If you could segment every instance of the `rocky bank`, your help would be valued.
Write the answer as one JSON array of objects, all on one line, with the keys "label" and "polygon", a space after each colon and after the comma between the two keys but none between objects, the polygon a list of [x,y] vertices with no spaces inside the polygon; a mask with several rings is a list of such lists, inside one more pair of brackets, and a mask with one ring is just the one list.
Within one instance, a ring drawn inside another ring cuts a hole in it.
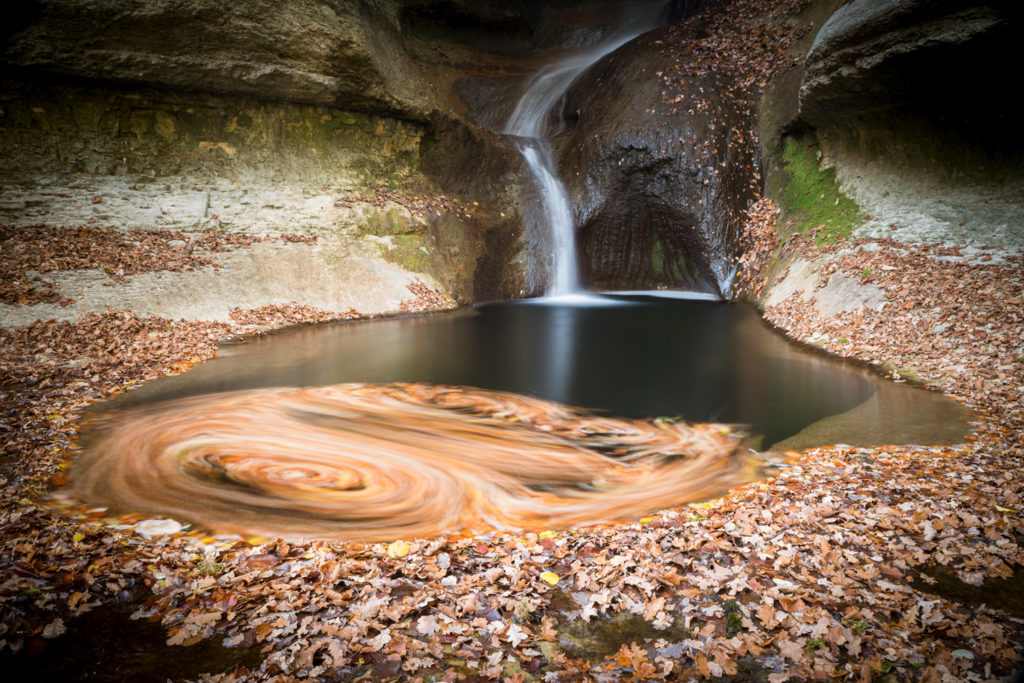
[{"label": "rocky bank", "polygon": [[[3,325],[18,326],[39,317],[69,318],[113,306],[173,317],[223,319],[233,307],[300,301],[339,311],[353,306],[367,312],[395,311],[417,277],[460,302],[517,295],[521,278],[515,271],[517,162],[503,141],[463,119],[460,101],[448,94],[450,80],[490,69],[491,54],[446,39],[447,27],[429,2],[289,3],[285,9],[268,3],[147,3],[71,1],[21,7],[6,27],[0,91],[0,137],[6,153],[0,161],[0,221],[13,226],[92,226],[118,229],[177,230],[197,235],[212,231],[258,236],[273,232],[317,237],[316,242],[277,244],[223,257],[215,283],[204,273],[179,273],[101,290],[102,273],[54,274],[74,306],[3,307]],[[456,25],[490,26],[494,13],[452,6],[444,17]]]}]

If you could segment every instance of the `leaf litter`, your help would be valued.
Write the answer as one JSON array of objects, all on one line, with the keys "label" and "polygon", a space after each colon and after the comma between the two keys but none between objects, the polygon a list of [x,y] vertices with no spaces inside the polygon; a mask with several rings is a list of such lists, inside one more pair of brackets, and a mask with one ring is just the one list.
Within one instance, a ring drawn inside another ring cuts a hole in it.
[{"label": "leaf litter", "polygon": [[[873,363],[898,381],[911,374],[980,412],[973,434],[963,446],[835,447],[807,450],[773,479],[743,486],[706,503],[663,510],[636,523],[558,531],[352,543],[210,536],[190,528],[147,537],[135,532],[144,517],[103,525],[106,510],[83,511],[79,518],[63,516],[40,503],[45,491],[65,481],[83,408],[150,379],[181,371],[215,354],[217,340],[265,327],[356,314],[323,312],[300,305],[237,315],[230,324],[172,321],[116,311],[0,332],[0,437],[3,447],[0,504],[0,649],[17,651],[36,638],[57,637],[69,620],[102,604],[131,599],[139,605],[134,617],[163,625],[169,641],[185,647],[217,635],[234,647],[260,647],[266,655],[259,667],[203,676],[212,681],[312,678],[431,680],[685,680],[743,678],[751,669],[773,683],[790,680],[992,681],[1021,666],[1024,622],[991,605],[958,603],[911,584],[928,582],[923,569],[938,566],[971,586],[1018,574],[1023,563],[1024,351],[1021,347],[1022,272],[1020,255],[1001,264],[963,262],[953,248],[875,240],[816,247],[812,235],[785,248],[833,259],[835,269],[881,285],[890,301],[880,312],[863,309],[826,319],[796,296],[764,314],[794,339],[821,338],[827,351]],[[733,31],[723,23],[680,56],[693,73],[727,70],[752,89],[790,62],[780,45],[799,36],[768,25],[757,31]],[[618,649],[573,650],[570,635],[625,616],[642,620],[661,636],[622,634]],[[772,248],[774,208],[763,204],[751,211],[750,243]],[[763,14],[760,2],[735,3],[741,23]],[[410,290],[425,310],[426,294]],[[746,277],[756,285],[756,262]]]},{"label": "leaf litter", "polygon": [[[126,517],[116,526],[102,526],[103,509],[65,518],[42,505],[39,495],[60,482],[75,451],[76,423],[84,407],[144,380],[181,370],[214,353],[218,338],[241,331],[240,324],[177,322],[113,311],[2,332],[4,475],[1,640],[12,651],[34,637],[56,636],[68,619],[114,599],[143,599],[135,617],[162,623],[169,641],[184,646],[218,635],[233,647],[261,647],[267,654],[259,669],[211,675],[208,680],[258,680],[278,675],[359,677],[589,680],[594,678],[685,679],[741,675],[739,664],[751,658],[774,680],[832,678],[868,680],[886,673],[903,680],[987,680],[1019,667],[1022,622],[993,606],[962,605],[910,586],[921,568],[940,565],[970,584],[1011,575],[1024,564],[1022,498],[1019,319],[1010,303],[1022,294],[1018,265],[934,264],[924,246],[887,245],[842,263],[852,271],[887,257],[900,266],[888,284],[895,305],[826,320],[793,300],[765,314],[797,339],[827,326],[853,341],[836,349],[878,363],[895,355],[984,415],[968,443],[958,447],[819,448],[807,451],[774,479],[744,486],[707,503],[661,511],[633,524],[520,534],[507,533],[360,544],[209,536],[190,529],[143,537]],[[653,637],[622,644],[611,656],[566,656],[568,624],[594,625],[620,614],[636,615],[673,640]],[[907,296],[924,296],[942,287],[929,315],[956,321],[939,342],[918,339],[921,311],[898,305]]]},{"label": "leaf litter", "polygon": [[5,254],[0,266],[0,302],[17,305],[29,305],[41,302],[51,302],[66,306],[75,301],[59,293],[60,285],[41,276],[54,271],[101,269],[108,277],[104,284],[122,283],[130,276],[153,271],[183,272],[208,267],[220,267],[213,255],[236,249],[249,248],[260,242],[316,242],[316,236],[285,234],[274,236],[259,236],[216,230],[188,233],[175,230],[152,230],[86,226],[59,227],[41,224],[17,226],[0,225],[0,249]]}]

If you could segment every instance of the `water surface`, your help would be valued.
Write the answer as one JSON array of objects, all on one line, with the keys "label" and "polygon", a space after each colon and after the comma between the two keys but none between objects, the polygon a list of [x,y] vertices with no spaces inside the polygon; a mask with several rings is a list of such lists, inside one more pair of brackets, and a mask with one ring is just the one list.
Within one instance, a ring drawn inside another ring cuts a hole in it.
[{"label": "water surface", "polygon": [[105,405],[111,408],[215,392],[282,386],[319,386],[347,382],[425,382],[514,392],[616,416],[632,418],[670,417],[744,425],[766,447],[784,440],[789,449],[836,443],[864,446],[903,443],[947,444],[962,441],[969,417],[959,404],[934,392],[887,381],[864,368],[800,349],[769,328],[752,308],[732,303],[638,295],[592,298],[589,305],[545,299],[484,305],[458,313],[335,324],[296,329],[221,348],[222,356],[181,375],[152,382]]},{"label": "water surface", "polygon": [[375,540],[503,530],[561,528],[632,520],[652,511],[718,495],[758,475],[747,448],[715,422],[742,425],[755,443],[799,447],[841,442],[852,444],[956,442],[963,436],[965,415],[957,404],[937,394],[887,382],[861,368],[798,349],[767,328],[753,309],[729,303],[636,295],[574,297],[485,305],[464,312],[300,328],[225,347],[223,356],[183,374],[150,383],[105,405],[86,425],[86,449],[72,470],[69,497],[95,506],[195,522],[206,530],[273,537]]}]

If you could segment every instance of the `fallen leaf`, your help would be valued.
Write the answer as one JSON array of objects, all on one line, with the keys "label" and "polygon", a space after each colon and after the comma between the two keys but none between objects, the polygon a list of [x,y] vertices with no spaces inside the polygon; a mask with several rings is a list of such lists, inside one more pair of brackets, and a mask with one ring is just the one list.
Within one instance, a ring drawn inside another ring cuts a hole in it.
[{"label": "fallen leaf", "polygon": [[440,627],[436,617],[432,615],[430,616],[423,616],[418,619],[416,627],[417,632],[423,635],[431,636],[438,631]]},{"label": "fallen leaf", "polygon": [[389,628],[385,628],[376,636],[366,641],[366,644],[375,652],[379,651],[393,639]]},{"label": "fallen leaf", "polygon": [[65,633],[67,630],[61,618],[57,618],[45,626],[42,633],[43,638],[50,639],[56,638]]},{"label": "fallen leaf", "polygon": [[803,661],[805,657],[804,647],[798,642],[787,640],[780,640],[778,643],[779,652],[781,656],[788,658],[798,663]]},{"label": "fallen leaf", "polygon": [[410,548],[409,544],[403,541],[395,541],[388,546],[387,551],[388,556],[394,558],[400,558],[406,556],[409,552]]}]

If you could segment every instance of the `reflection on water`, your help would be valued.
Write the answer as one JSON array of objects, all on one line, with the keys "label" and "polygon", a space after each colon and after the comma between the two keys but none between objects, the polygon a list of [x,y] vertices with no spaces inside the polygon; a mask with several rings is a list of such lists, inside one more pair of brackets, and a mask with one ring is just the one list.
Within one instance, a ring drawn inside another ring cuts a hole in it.
[{"label": "reflection on water", "polygon": [[888,383],[864,370],[797,349],[767,328],[753,310],[733,304],[633,296],[615,298],[617,305],[495,304],[455,314],[299,329],[225,348],[225,356],[179,376],[151,383],[106,405],[86,428],[88,447],[72,471],[70,493],[78,501],[194,521],[214,531],[276,536],[371,540],[495,529],[535,529],[632,519],[652,510],[710,497],[754,475],[744,449],[715,425],[691,426],[667,418],[744,424],[762,443],[797,448],[823,444],[950,443],[963,438],[965,413],[954,402],[926,391]]},{"label": "reflection on water", "polygon": [[[113,407],[220,391],[277,386],[317,386],[347,382],[429,382],[509,391],[624,417],[680,416],[691,421],[713,421],[747,425],[765,447],[803,432],[801,439],[786,441],[787,447],[799,448],[833,442],[867,446],[889,443],[955,443],[963,438],[965,414],[958,404],[935,393],[884,381],[863,369],[800,350],[769,329],[751,308],[729,303],[631,296],[614,299],[631,305],[606,306],[515,303],[494,304],[455,314],[332,325],[291,331],[223,349],[223,357],[178,376],[153,382],[109,404]],[[841,417],[879,392],[885,407],[865,421],[863,411]],[[811,431],[806,428],[826,418],[828,422]]]},{"label": "reflection on water", "polygon": [[376,540],[467,531],[543,529],[634,519],[649,511],[715,495],[755,473],[738,442],[715,425],[693,426],[665,420],[645,421],[586,416],[556,403],[499,392],[421,384],[345,384],[314,388],[249,390],[181,399],[99,417],[99,435],[76,466],[70,487],[75,497],[92,503],[192,520],[214,531],[286,537]]}]

